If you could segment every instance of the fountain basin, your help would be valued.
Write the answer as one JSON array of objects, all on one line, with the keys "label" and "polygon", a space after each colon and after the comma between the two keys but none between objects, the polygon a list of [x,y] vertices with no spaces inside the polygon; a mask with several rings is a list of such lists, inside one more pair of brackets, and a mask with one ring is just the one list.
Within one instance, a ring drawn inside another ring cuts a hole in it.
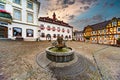
[{"label": "fountain basin", "polygon": [[52,51],[53,48],[57,48],[55,47],[48,47],[46,50],[46,57],[50,60],[54,62],[68,62],[73,60],[74,58],[74,50],[72,48],[68,47],[66,47],[67,51],[58,52]]}]

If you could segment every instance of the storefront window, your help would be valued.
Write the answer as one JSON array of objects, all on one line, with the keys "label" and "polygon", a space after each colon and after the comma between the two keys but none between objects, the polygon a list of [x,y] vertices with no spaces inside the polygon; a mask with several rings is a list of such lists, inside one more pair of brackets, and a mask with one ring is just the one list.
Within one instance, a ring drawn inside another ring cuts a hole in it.
[{"label": "storefront window", "polygon": [[20,28],[14,27],[13,30],[13,36],[22,36],[22,28]]},{"label": "storefront window", "polygon": [[33,37],[33,35],[34,33],[32,29],[27,29],[26,32],[27,37]]}]

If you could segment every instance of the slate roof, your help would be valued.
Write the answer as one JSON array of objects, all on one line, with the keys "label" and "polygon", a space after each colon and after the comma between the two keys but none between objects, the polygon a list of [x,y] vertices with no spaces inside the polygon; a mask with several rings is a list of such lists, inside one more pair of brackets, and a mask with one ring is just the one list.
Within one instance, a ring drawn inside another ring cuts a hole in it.
[{"label": "slate roof", "polygon": [[83,31],[84,32],[87,27],[93,28],[92,29],[93,31],[105,29],[103,28],[106,28],[107,24],[111,21],[109,20],[110,21],[106,21],[95,24],[86,26]]},{"label": "slate roof", "polygon": [[103,28],[107,28],[106,27],[110,21],[109,19],[109,21],[105,21],[97,24],[91,25],[89,26],[92,27],[93,31],[105,29]]}]

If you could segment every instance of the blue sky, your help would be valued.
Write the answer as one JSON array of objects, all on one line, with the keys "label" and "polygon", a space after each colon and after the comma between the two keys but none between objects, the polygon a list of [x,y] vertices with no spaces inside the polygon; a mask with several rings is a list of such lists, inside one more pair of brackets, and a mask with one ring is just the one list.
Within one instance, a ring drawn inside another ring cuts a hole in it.
[{"label": "blue sky", "polygon": [[58,19],[61,20],[62,20],[68,23],[78,29],[82,30],[85,26],[101,22],[107,20],[112,19],[114,17],[120,17],[120,0],[40,0],[41,2],[41,10],[42,10],[40,14],[40,16],[47,16],[51,17],[53,12],[55,12],[57,16]]}]

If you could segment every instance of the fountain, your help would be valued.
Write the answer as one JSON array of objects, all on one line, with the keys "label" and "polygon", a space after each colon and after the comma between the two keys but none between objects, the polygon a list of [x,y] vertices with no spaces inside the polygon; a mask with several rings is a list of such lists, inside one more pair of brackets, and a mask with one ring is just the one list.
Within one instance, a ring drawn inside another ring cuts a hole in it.
[{"label": "fountain", "polygon": [[[67,47],[64,40],[63,41],[63,37],[58,36],[56,41],[52,43],[54,44],[53,45],[52,47],[48,47],[45,51],[40,53],[41,54],[37,54],[36,58],[36,62],[37,62],[39,66],[47,71],[49,72],[47,73],[51,72],[52,75],[54,75],[55,80],[100,80],[100,76],[98,72],[96,66],[95,68],[95,64],[93,64],[90,60],[85,57],[79,54],[81,53],[77,52],[70,47]],[[52,79],[49,80],[53,80],[53,78],[54,77],[51,77]]]},{"label": "fountain", "polygon": [[71,47],[67,47],[64,40],[63,41],[63,37],[59,36],[57,37],[57,41],[54,42],[52,47],[48,47],[46,50],[46,57],[50,60],[54,62],[68,62],[73,60],[74,58],[74,51]]}]

